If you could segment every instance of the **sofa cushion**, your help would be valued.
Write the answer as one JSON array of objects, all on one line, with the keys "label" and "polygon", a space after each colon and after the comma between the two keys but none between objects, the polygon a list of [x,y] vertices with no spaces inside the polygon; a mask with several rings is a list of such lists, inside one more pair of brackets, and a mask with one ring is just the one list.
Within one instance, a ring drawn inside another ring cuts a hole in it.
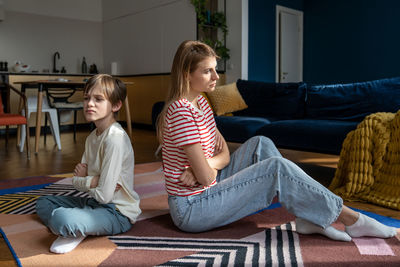
[{"label": "sofa cushion", "polygon": [[232,83],[227,85],[217,86],[214,91],[207,93],[207,96],[210,101],[213,110],[216,115],[221,115],[232,112],[242,110],[248,107],[239,92],[236,86],[236,83]]},{"label": "sofa cushion", "polygon": [[303,119],[299,120],[285,120],[272,122],[257,130],[256,135],[263,135],[270,138],[278,147],[312,151],[317,152],[335,154],[340,154],[341,146],[348,132],[355,129],[358,123],[349,121],[321,120],[309,119]]},{"label": "sofa cushion", "polygon": [[230,142],[237,142],[242,143],[256,134],[257,130],[272,122],[265,118],[255,117],[233,116],[216,116],[215,119],[217,127],[226,140]]},{"label": "sofa cushion", "polygon": [[397,112],[400,108],[400,77],[387,79],[364,82],[344,84],[324,85],[316,85],[308,86],[306,100],[306,117],[311,118],[356,121],[361,121],[367,115],[377,112]]},{"label": "sofa cushion", "polygon": [[247,109],[233,113],[236,115],[245,116],[265,117],[266,118],[273,117],[283,119],[301,118],[304,114],[305,91],[306,87],[304,83],[270,83],[264,82],[243,80],[239,79],[237,82],[237,87],[248,107]]}]

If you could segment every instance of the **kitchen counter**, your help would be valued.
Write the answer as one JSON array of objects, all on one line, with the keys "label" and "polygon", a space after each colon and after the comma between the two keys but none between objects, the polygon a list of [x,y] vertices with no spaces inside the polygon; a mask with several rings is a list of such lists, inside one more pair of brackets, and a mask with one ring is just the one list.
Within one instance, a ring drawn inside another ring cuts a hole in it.
[{"label": "kitchen counter", "polygon": [[[127,88],[132,121],[135,123],[152,126],[152,118],[151,116],[154,103],[166,100],[165,99],[170,80],[170,73],[154,73],[150,74],[117,75],[115,76],[127,83]],[[74,74],[27,73],[21,73],[3,72],[9,81],[8,82],[18,88],[19,88],[19,84],[15,84],[16,82],[37,80],[49,79],[53,79],[58,76],[73,81],[81,81],[86,78],[88,78],[92,75]],[[225,84],[225,75],[219,72],[220,78],[218,84]],[[78,113],[78,123],[86,123],[85,118]],[[124,111],[119,113],[119,120],[126,120]],[[80,96],[78,95],[74,101],[78,101]],[[66,122],[62,124],[71,124],[72,120],[70,122]],[[27,93],[31,94],[36,93],[32,91]],[[31,126],[36,122],[33,120]],[[16,99],[14,103],[18,103]],[[13,106],[18,107],[18,105],[14,105]],[[32,119],[35,116],[31,116]]]},{"label": "kitchen counter", "polygon": [[90,76],[94,74],[87,74],[89,73],[84,74],[70,73],[57,73],[33,72],[6,72],[2,71],[1,70],[0,75],[37,75],[54,76]]},{"label": "kitchen counter", "polygon": [[[91,76],[95,74],[88,74],[90,73],[85,74],[77,73],[58,73],[30,72],[8,72],[0,71],[0,75],[36,75],[55,76]],[[112,76],[121,77],[133,77],[152,76],[168,75],[171,73],[167,72],[169,73],[151,73],[131,74],[124,74],[114,75]],[[223,71],[217,71],[219,75],[220,74],[225,74],[225,72]]]}]

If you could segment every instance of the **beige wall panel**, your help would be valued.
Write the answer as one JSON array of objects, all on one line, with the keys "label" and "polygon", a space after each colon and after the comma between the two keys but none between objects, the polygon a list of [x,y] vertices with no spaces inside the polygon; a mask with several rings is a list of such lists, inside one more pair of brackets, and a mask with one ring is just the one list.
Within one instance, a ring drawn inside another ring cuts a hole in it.
[{"label": "beige wall panel", "polygon": [[[128,98],[130,105],[130,109],[132,121],[134,123],[146,124],[151,125],[151,113],[154,103],[165,100],[166,93],[169,85],[169,75],[152,75],[150,76],[126,77],[122,77],[121,81],[132,82],[133,84],[127,86],[128,94]],[[125,121],[125,110],[120,111],[120,119]]]}]

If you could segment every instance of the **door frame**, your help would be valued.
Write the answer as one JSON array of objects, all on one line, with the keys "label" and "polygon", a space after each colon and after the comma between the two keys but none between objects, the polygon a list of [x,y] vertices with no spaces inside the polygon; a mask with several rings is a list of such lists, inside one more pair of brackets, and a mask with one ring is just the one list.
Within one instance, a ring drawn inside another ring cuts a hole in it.
[{"label": "door frame", "polygon": [[278,5],[276,5],[276,48],[275,52],[276,58],[276,63],[275,72],[276,82],[279,82],[280,78],[280,22],[279,17],[280,19],[280,13],[283,12],[289,13],[295,15],[299,17],[299,22],[300,38],[299,42],[300,46],[300,53],[299,57],[300,63],[300,70],[299,68],[301,80],[303,79],[303,32],[304,34],[303,25],[303,11],[301,11],[293,9]]}]

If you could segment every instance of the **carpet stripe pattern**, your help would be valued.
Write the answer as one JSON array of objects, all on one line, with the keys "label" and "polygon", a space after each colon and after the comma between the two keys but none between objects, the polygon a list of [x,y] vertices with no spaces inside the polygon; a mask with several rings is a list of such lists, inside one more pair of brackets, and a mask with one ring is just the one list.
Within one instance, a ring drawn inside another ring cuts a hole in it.
[{"label": "carpet stripe pattern", "polygon": [[37,212],[35,208],[37,199],[41,196],[50,195],[55,195],[76,196],[83,197],[88,196],[88,194],[77,190],[71,185],[65,184],[52,184],[41,189],[27,191],[16,194],[9,194],[0,196],[0,213],[9,214],[33,214]]},{"label": "carpet stripe pattern", "polygon": [[166,262],[158,266],[233,266],[245,264],[251,266],[259,266],[259,264],[269,266],[303,266],[298,235],[294,232],[293,221],[289,223],[269,229],[259,233],[256,238],[237,240],[224,239],[176,238],[154,237],[126,236],[110,236],[109,239],[117,245],[117,249],[148,250],[154,250],[167,251],[165,250],[198,251],[196,253]]},{"label": "carpet stripe pattern", "polygon": [[268,266],[278,263],[278,265],[284,264],[284,266],[303,266],[302,261],[298,235],[295,231],[295,226],[294,221],[286,224],[269,229],[265,229],[266,235],[266,243],[265,247],[270,249],[270,253],[266,255],[266,262]]}]

